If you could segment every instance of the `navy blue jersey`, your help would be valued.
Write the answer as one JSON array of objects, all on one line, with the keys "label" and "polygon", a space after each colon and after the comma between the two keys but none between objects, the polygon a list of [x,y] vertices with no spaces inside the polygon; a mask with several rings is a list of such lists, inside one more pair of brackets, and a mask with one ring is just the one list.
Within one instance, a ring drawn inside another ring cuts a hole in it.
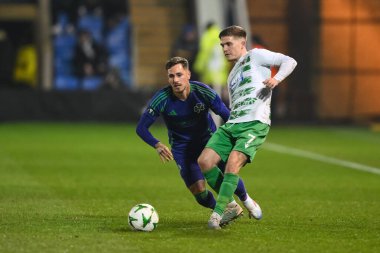
[{"label": "navy blue jersey", "polygon": [[229,115],[229,111],[215,91],[206,85],[200,82],[190,81],[190,93],[188,97],[185,101],[180,100],[174,95],[170,86],[165,87],[157,92],[150,101],[138,124],[136,131],[139,136],[147,143],[153,147],[160,141],[152,136],[148,129],[155,121],[159,116],[163,117],[168,130],[169,143],[174,151],[177,149],[177,151],[189,146],[189,144],[205,144],[216,129],[215,124],[209,112],[209,108],[216,114],[221,116],[225,123],[228,119]]}]

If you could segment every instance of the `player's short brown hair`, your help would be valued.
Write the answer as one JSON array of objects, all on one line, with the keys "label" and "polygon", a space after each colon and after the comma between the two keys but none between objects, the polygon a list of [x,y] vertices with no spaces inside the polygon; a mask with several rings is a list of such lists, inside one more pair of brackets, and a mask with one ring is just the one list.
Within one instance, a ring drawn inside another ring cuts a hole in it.
[{"label": "player's short brown hair", "polygon": [[174,57],[168,60],[165,66],[167,70],[174,66],[178,64],[180,64],[182,65],[184,69],[188,69],[189,67],[189,65],[188,60],[182,57],[181,57],[175,56],[177,57]]},{"label": "player's short brown hair", "polygon": [[221,39],[222,37],[231,36],[245,38],[246,40],[247,34],[245,30],[245,29],[239,26],[233,25],[234,26],[230,26],[222,30],[219,34],[219,38]]}]

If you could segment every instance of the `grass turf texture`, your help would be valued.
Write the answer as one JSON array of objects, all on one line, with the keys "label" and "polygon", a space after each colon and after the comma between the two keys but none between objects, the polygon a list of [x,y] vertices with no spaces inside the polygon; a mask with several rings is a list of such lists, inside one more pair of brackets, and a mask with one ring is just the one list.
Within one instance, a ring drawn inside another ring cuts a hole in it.
[{"label": "grass turf texture", "polygon": [[[261,221],[249,220],[246,215],[221,231],[209,231],[206,224],[211,211],[199,206],[185,187],[173,162],[162,164],[156,153],[136,136],[133,125],[95,124],[0,124],[0,252],[374,252],[380,250],[380,176],[295,156],[277,153],[263,148],[259,151],[253,163],[246,166],[241,173],[248,190],[262,206],[264,217]],[[380,134],[361,129],[348,128],[277,127],[272,127],[267,141],[380,168]],[[139,203],[150,203],[157,209],[161,221],[155,231],[148,233],[131,231],[128,226],[127,217],[130,208]],[[164,127],[153,127],[152,132],[167,144],[166,133]]]}]

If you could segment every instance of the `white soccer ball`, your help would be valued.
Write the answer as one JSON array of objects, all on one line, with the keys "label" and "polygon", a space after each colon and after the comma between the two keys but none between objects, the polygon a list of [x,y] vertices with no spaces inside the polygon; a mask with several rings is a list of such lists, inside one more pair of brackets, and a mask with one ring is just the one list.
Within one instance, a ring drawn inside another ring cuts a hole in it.
[{"label": "white soccer ball", "polygon": [[157,212],[154,207],[149,204],[138,204],[131,209],[128,216],[128,222],[130,226],[133,230],[146,231],[152,231],[156,228],[159,221],[159,217]]}]

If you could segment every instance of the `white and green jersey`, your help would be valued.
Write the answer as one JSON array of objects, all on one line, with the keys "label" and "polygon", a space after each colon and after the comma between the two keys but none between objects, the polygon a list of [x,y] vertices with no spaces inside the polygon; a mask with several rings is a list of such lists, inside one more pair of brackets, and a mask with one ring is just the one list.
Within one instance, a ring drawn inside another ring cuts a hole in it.
[{"label": "white and green jersey", "polygon": [[271,77],[270,66],[280,66],[278,73],[273,77],[280,82],[284,79],[291,73],[297,64],[295,60],[291,57],[264,49],[253,49],[249,51],[237,61],[230,73],[227,81],[229,89],[231,114],[228,123],[237,123],[253,121],[258,121],[270,125],[271,121],[270,116],[271,90],[264,85],[263,81]]}]

